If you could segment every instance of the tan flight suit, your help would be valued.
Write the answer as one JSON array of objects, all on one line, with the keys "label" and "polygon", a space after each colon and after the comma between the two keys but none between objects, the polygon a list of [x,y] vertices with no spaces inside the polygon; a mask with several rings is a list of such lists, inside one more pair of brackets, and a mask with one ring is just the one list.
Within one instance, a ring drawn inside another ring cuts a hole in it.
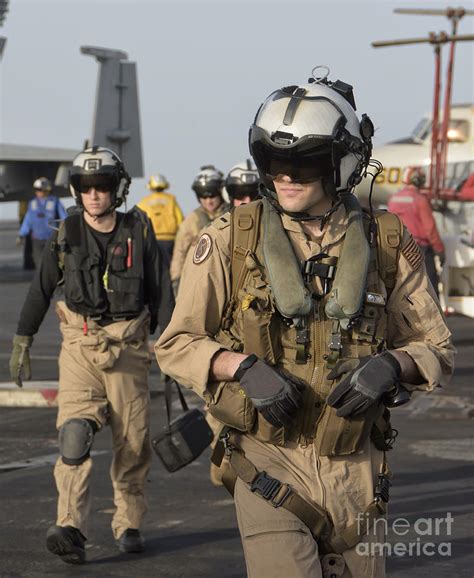
[{"label": "tan flight suit", "polygon": [[[348,455],[323,456],[321,441],[326,433],[318,420],[324,421],[324,401],[334,384],[326,378],[329,369],[324,366],[333,323],[325,318],[322,303],[309,317],[310,357],[305,364],[296,364],[294,330],[279,322],[278,326],[269,329],[270,342],[279,331],[281,349],[275,356],[278,365],[306,382],[305,402],[286,441],[278,445],[272,427],[257,414],[257,425],[252,434],[241,434],[238,445],[256,468],[291,486],[302,498],[323,508],[331,516],[336,536],[357,519],[373,499],[376,475],[380,470],[383,455],[368,439],[359,452]],[[217,384],[208,381],[212,357],[222,349],[252,353],[250,345],[238,346],[243,330],[244,309],[249,310],[242,299],[227,336],[222,333],[222,319],[231,296],[230,261],[230,220],[228,215],[215,221],[206,231],[206,245],[200,240],[194,252],[188,256],[183,272],[182,285],[172,320],[156,344],[157,359],[164,372],[190,387],[206,401],[212,410],[231,387],[230,383]],[[405,231],[398,263],[396,282],[386,307],[386,342],[388,348],[407,352],[412,357],[425,381],[417,386],[405,384],[410,389],[430,390],[448,381],[453,367],[454,350],[450,341],[450,334],[428,281],[419,251],[414,249],[409,235]],[[282,508],[275,508],[250,490],[247,484],[238,478],[235,493],[236,512],[246,560],[248,576],[252,578],[319,578],[332,575],[322,569],[326,562],[309,530],[297,516]],[[341,206],[328,220],[323,238],[318,242],[308,238],[300,224],[283,215],[282,222],[298,260],[305,260],[322,252],[337,257],[342,247],[347,226],[345,207]],[[385,578],[384,556],[359,555],[354,547],[343,552],[341,562],[345,568],[340,575],[346,578]],[[343,348],[343,357],[362,357],[372,352],[368,345],[348,345]],[[378,523],[376,532],[362,537],[363,542],[384,542],[383,527]],[[369,270],[368,282],[379,286],[379,291],[386,294],[376,270]],[[258,273],[254,268],[256,281],[247,291],[257,293]],[[258,303],[272,312],[273,305],[262,298]],[[257,248],[257,258],[262,250]]]},{"label": "tan flight suit", "polygon": [[229,210],[229,205],[223,202],[214,213],[208,213],[201,205],[187,216],[181,224],[176,235],[170,269],[170,276],[173,284],[179,281],[186,257],[190,248],[194,247],[202,229]]},{"label": "tan flight suit", "polygon": [[[64,302],[58,302],[56,308],[63,340],[59,361],[58,428],[68,419],[81,418],[94,421],[101,430],[106,424],[111,426],[113,441],[113,457],[110,472],[113,485],[116,510],[113,516],[112,527],[116,540],[127,528],[138,529],[147,508],[144,492],[144,484],[150,467],[151,453],[149,438],[149,393],[147,380],[150,362],[148,348],[149,314],[146,309],[137,318],[127,321],[118,321],[103,327],[91,320],[87,320],[87,335],[84,335],[84,317],[69,310]],[[59,495],[57,524],[61,526],[69,525],[77,528],[87,536],[87,520],[90,508],[89,481],[93,463],[90,457],[80,465],[65,465],[60,457],[55,464],[54,475]]]}]

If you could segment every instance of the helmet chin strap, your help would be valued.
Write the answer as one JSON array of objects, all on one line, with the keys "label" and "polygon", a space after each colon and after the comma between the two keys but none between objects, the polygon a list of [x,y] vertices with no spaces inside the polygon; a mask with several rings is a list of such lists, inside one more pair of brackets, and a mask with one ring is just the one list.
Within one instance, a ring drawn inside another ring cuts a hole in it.
[{"label": "helmet chin strap", "polygon": [[305,212],[293,212],[285,210],[278,201],[276,193],[263,186],[260,187],[260,194],[266,198],[279,214],[283,213],[290,217],[293,221],[297,222],[320,221],[322,230],[327,220],[339,207],[342,201],[339,194],[335,189],[333,183],[323,178],[322,183],[323,189],[325,193],[332,201],[332,205],[325,213],[318,215],[311,215]]},{"label": "helmet chin strap", "polygon": [[80,203],[77,203],[80,205],[84,212],[85,212],[95,221],[107,215],[112,213],[116,211],[117,206],[115,200],[115,196],[114,194],[114,199],[111,203],[109,207],[104,211],[98,215],[92,215],[85,207],[82,201],[82,196]]},{"label": "helmet chin strap", "polygon": [[100,214],[98,215],[92,215],[85,209],[84,209],[89,215],[93,220],[94,221],[96,221],[101,218],[105,216],[114,212],[115,212],[115,207],[116,206],[112,205],[110,207]]}]

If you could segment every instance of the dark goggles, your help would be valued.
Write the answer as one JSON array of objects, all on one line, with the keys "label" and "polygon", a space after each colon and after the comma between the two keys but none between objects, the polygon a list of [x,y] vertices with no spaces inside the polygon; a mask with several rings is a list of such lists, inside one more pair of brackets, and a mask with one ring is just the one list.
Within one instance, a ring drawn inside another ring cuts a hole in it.
[{"label": "dark goggles", "polygon": [[205,184],[194,183],[193,189],[196,194],[199,198],[210,198],[214,197],[221,196],[222,192],[222,184],[216,182],[214,183],[210,181]]},{"label": "dark goggles", "polygon": [[70,185],[79,193],[87,193],[92,188],[101,191],[113,192],[117,189],[118,183],[118,179],[116,174],[103,173],[95,174],[83,174],[77,173],[75,174],[70,174]]},{"label": "dark goggles", "polygon": [[245,197],[255,198],[258,194],[258,182],[249,184],[231,183],[226,183],[226,190],[230,197],[237,199],[241,199]]},{"label": "dark goggles", "polygon": [[221,197],[221,193],[219,192],[205,191],[201,191],[203,192],[196,192],[198,198],[212,198]]},{"label": "dark goggles", "polygon": [[255,163],[261,174],[267,179],[274,180],[280,175],[289,176],[294,182],[303,183],[313,182],[325,177],[333,177],[334,171],[332,156],[332,139],[322,137],[318,138],[311,135],[302,138],[291,144],[279,144],[269,139],[265,132],[258,127],[253,126],[250,133],[250,149]]}]

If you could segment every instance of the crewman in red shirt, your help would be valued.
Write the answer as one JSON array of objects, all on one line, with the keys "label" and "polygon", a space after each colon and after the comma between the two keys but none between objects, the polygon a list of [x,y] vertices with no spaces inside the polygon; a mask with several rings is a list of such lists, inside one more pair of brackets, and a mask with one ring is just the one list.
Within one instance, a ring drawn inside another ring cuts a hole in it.
[{"label": "crewman in red shirt", "polygon": [[423,187],[426,181],[425,171],[420,167],[408,167],[403,181],[406,186],[401,190],[390,197],[387,210],[398,215],[424,253],[426,269],[431,282],[438,296],[438,286],[439,280],[434,258],[437,254],[442,266],[445,259],[445,249],[444,244],[439,235],[429,199],[418,190]]},{"label": "crewman in red shirt", "polygon": [[467,179],[463,182],[459,192],[456,198],[457,200],[466,201],[474,201],[474,173],[471,173]]}]

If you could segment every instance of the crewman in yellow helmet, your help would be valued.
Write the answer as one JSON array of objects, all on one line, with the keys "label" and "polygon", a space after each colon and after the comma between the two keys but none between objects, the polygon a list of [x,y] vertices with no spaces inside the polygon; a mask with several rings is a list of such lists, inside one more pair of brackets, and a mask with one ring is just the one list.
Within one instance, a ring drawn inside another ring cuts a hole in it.
[{"label": "crewman in yellow helmet", "polygon": [[148,182],[147,187],[151,192],[140,201],[137,206],[146,213],[152,222],[156,237],[163,260],[169,268],[173,251],[174,243],[177,231],[184,218],[182,211],[174,195],[166,191],[169,187],[169,183],[165,176],[159,173],[151,176]]}]

